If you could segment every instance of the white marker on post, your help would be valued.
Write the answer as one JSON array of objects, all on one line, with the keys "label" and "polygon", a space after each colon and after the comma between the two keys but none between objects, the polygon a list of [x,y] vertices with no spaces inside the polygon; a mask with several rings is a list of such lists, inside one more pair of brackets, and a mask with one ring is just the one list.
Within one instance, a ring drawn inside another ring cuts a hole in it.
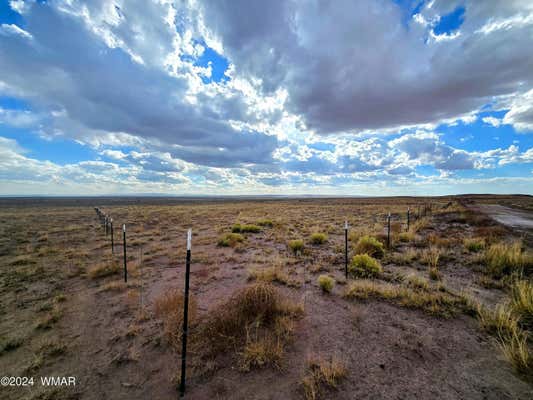
[{"label": "white marker on post", "polygon": [[192,233],[192,229],[190,228],[188,229],[187,238],[187,250],[191,250]]},{"label": "white marker on post", "polygon": [[126,232],[126,226],[127,225],[123,224],[123,232]]},{"label": "white marker on post", "polygon": [[344,227],[346,231],[348,228],[348,222],[349,221],[345,220],[345,226]]}]

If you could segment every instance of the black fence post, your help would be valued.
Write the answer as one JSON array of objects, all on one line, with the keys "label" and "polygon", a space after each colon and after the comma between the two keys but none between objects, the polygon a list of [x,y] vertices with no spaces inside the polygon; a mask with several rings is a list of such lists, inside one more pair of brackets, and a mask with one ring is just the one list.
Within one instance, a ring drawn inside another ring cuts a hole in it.
[{"label": "black fence post", "polygon": [[123,224],[123,246],[124,264],[124,282],[128,283],[127,282],[127,264],[126,245],[126,226],[127,225]]},{"label": "black fence post", "polygon": [[188,313],[189,291],[190,268],[191,256],[191,249],[192,231],[193,230],[189,229],[187,235],[187,243],[186,266],[185,280],[184,299],[183,327],[182,338],[182,357],[181,370],[180,393],[180,397],[184,396],[185,392],[186,366],[187,335],[188,333]]},{"label": "black fence post", "polygon": [[113,224],[113,220],[111,217],[110,221],[110,225],[111,241],[112,254],[114,254],[114,233]]},{"label": "black fence post", "polygon": [[387,246],[389,249],[391,244],[390,241],[390,224],[391,216],[390,211],[387,218]]},{"label": "black fence post", "polygon": [[407,213],[407,231],[409,231],[410,227],[410,209],[408,206]]},{"label": "black fence post", "polygon": [[346,280],[348,277],[348,222],[346,219],[344,228],[345,232],[345,274]]}]

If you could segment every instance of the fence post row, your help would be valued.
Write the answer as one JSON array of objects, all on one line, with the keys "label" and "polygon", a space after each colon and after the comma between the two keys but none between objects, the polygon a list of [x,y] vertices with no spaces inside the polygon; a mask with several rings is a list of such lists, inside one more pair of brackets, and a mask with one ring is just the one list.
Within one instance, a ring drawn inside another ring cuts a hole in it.
[{"label": "fence post row", "polygon": [[348,277],[348,222],[346,219],[344,228],[345,232],[345,274],[346,280]]},{"label": "fence post row", "polygon": [[127,268],[126,249],[126,226],[127,225],[123,224],[123,248],[124,266],[124,282],[127,283]]},{"label": "fence post row", "polygon": [[183,328],[182,339],[182,358],[181,369],[180,392],[180,397],[184,396],[185,392],[186,364],[187,337],[188,331],[188,313],[189,291],[190,268],[191,256],[191,251],[192,229],[189,229],[187,233],[187,242],[186,265],[184,299]]}]

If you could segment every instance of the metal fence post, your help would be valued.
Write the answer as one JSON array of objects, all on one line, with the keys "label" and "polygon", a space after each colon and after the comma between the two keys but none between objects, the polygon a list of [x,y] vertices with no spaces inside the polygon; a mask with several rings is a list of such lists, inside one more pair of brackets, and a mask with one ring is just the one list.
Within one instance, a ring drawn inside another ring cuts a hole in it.
[{"label": "metal fence post", "polygon": [[189,229],[187,235],[186,269],[185,278],[184,301],[183,326],[182,339],[182,357],[181,370],[180,393],[180,397],[184,396],[185,392],[186,366],[187,335],[188,333],[188,313],[189,291],[190,268],[191,256],[191,251],[192,229]]},{"label": "metal fence post", "polygon": [[348,222],[346,219],[344,228],[345,232],[345,274],[346,280],[348,277]]},{"label": "metal fence post", "polygon": [[410,227],[410,209],[408,206],[407,213],[407,231],[409,231]]},{"label": "metal fence post", "polygon": [[390,228],[391,228],[390,224],[391,216],[390,211],[387,218],[387,247],[390,248]]},{"label": "metal fence post", "polygon": [[126,226],[127,225],[123,224],[123,246],[124,264],[124,282],[127,282],[127,271],[126,244]]},{"label": "metal fence post", "polygon": [[110,225],[111,241],[112,254],[114,254],[114,233],[113,224],[113,220],[111,217],[110,221]]}]

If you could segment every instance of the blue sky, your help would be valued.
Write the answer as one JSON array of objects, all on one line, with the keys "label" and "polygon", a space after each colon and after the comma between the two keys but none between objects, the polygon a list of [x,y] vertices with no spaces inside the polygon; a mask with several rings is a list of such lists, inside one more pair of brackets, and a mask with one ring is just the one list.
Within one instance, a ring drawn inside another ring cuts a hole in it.
[{"label": "blue sky", "polygon": [[393,0],[328,3],[231,1],[227,3],[195,1],[16,1],[0,1],[0,195],[68,195],[150,193],[187,194],[239,194],[422,195],[468,193],[533,193],[533,57],[530,50],[533,33],[533,5],[529,2],[427,1]]}]

